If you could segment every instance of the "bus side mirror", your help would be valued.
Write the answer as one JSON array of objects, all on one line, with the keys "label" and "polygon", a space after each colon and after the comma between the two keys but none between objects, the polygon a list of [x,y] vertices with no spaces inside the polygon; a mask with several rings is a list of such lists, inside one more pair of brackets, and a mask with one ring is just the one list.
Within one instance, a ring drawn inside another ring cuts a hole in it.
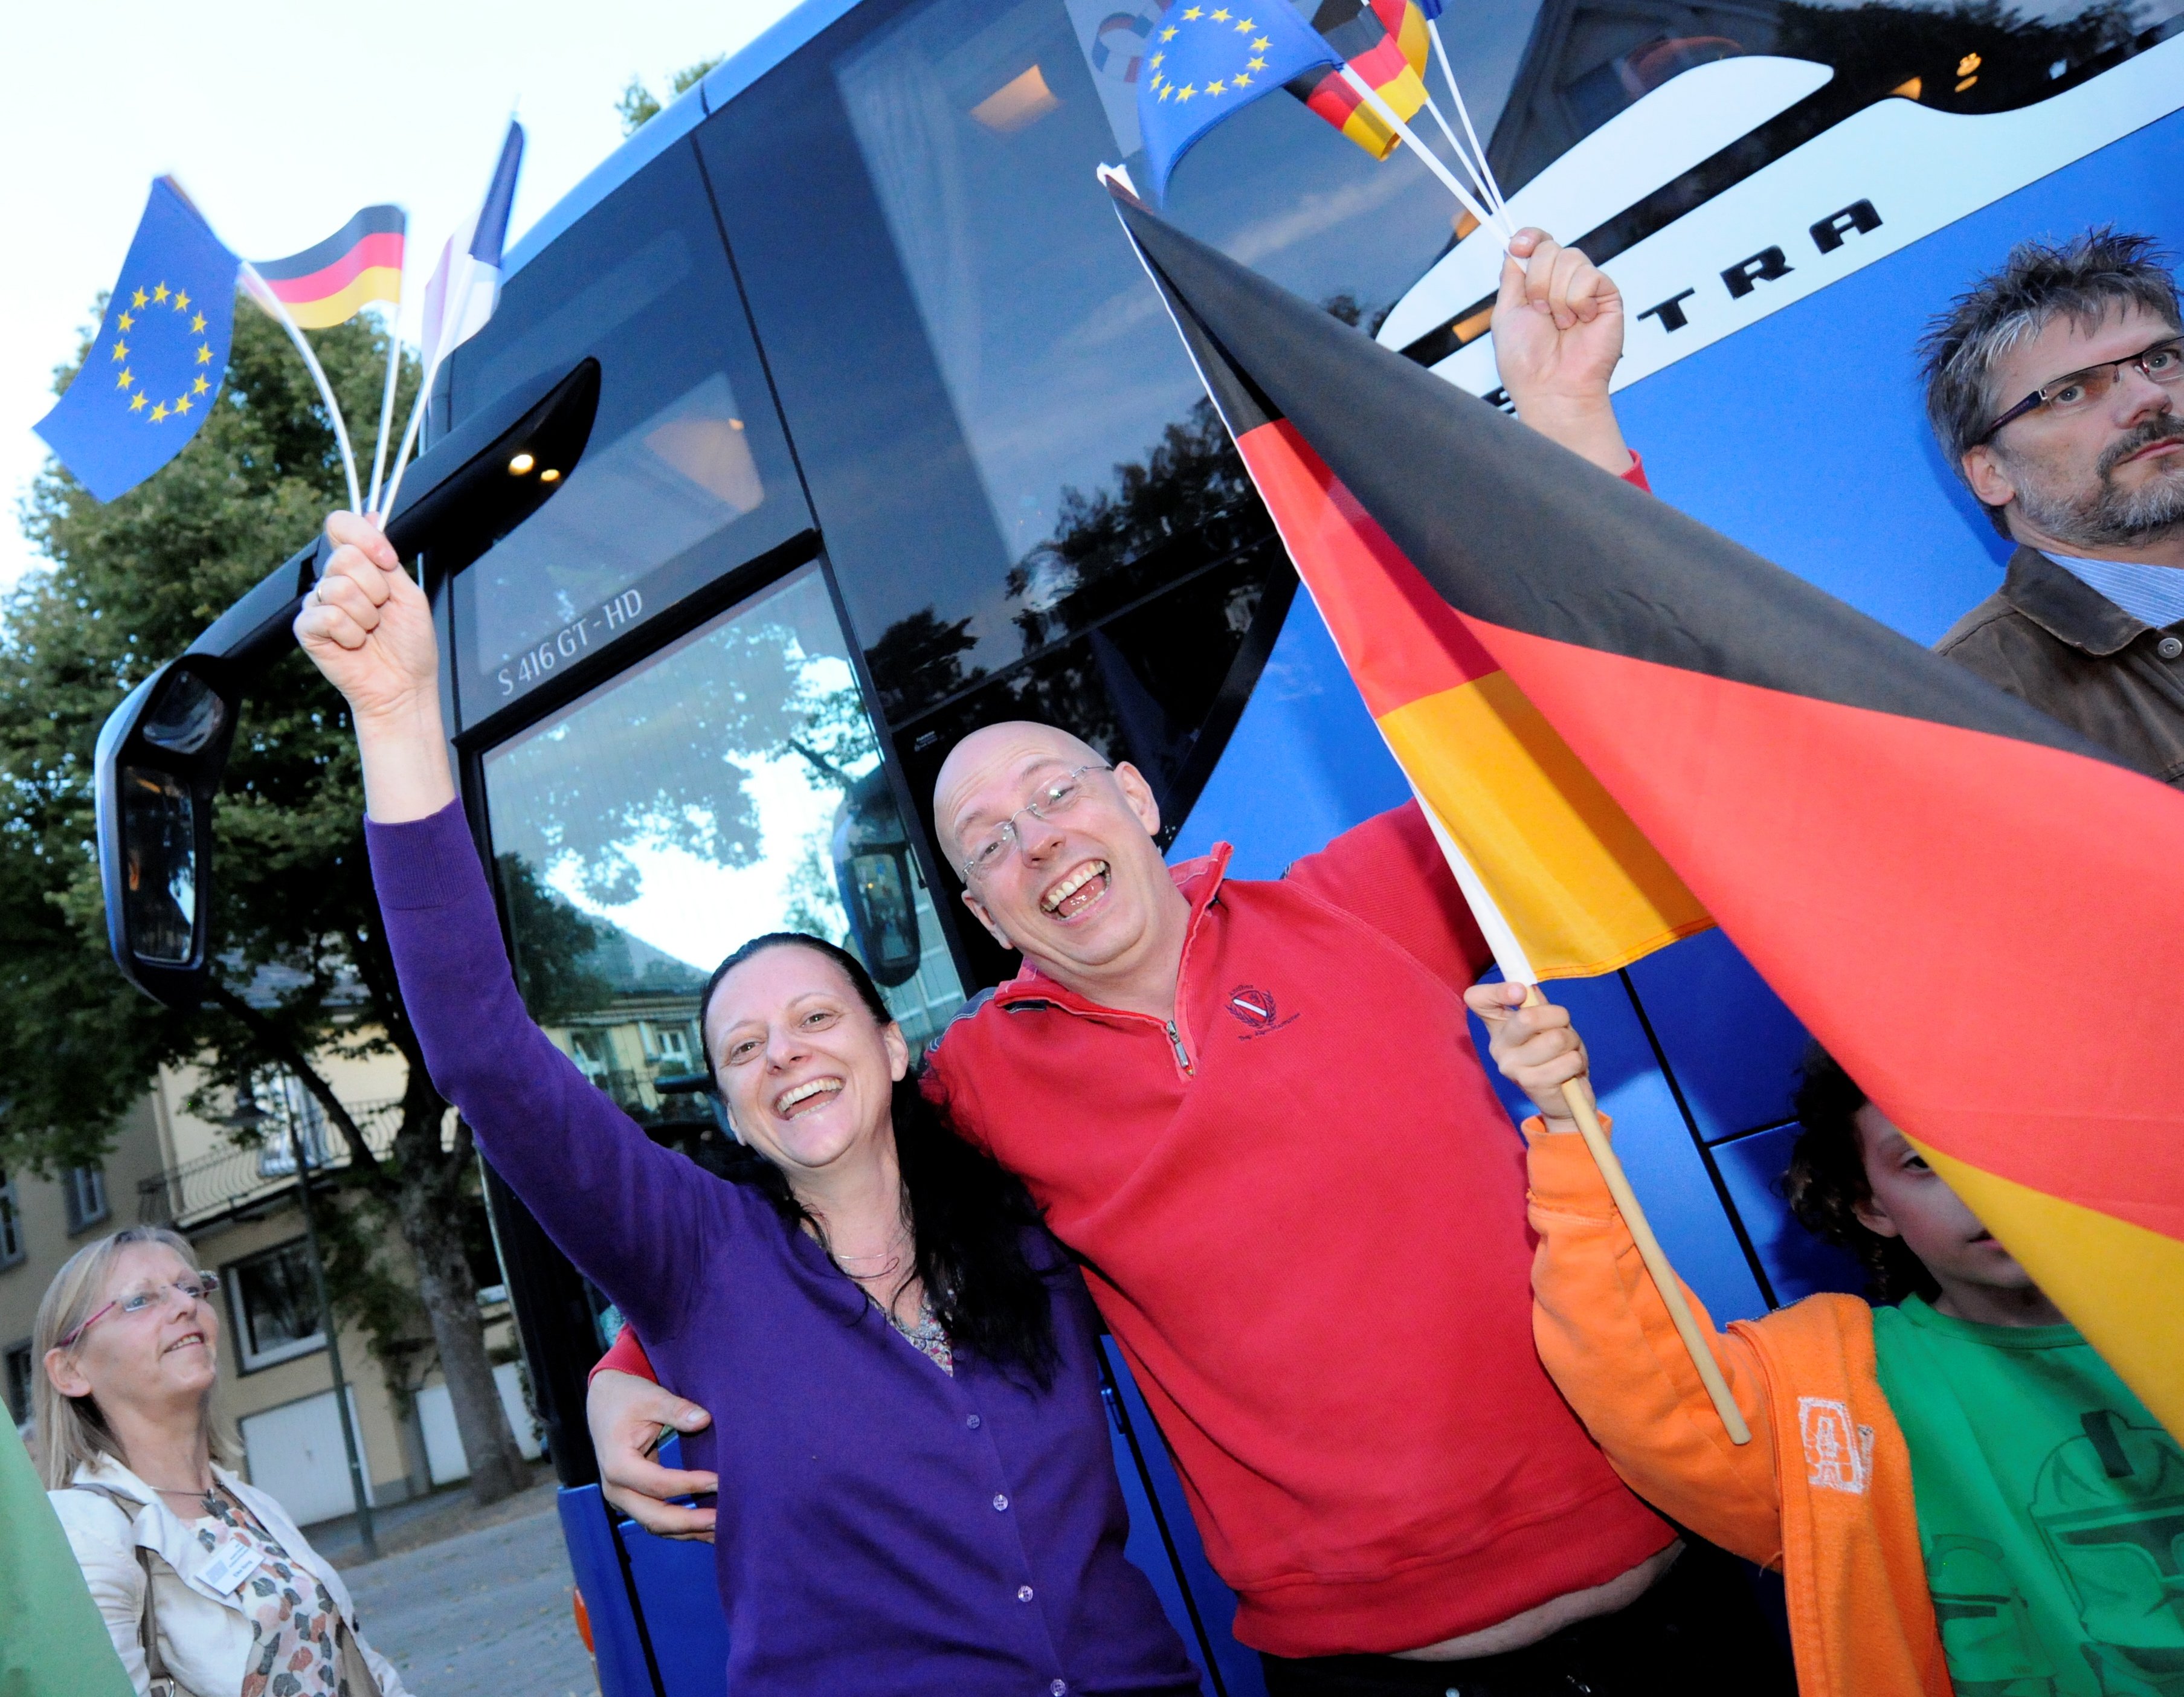
[{"label": "bus side mirror", "polygon": [[102,728],[96,756],[97,835],[111,952],[127,977],[163,1004],[184,1010],[196,1006],[204,978],[209,926],[204,899],[210,879],[212,801],[233,735],[238,704],[227,666],[193,654],[168,664],[142,682]]},{"label": "bus side mirror", "polygon": [[[197,1007],[208,979],[208,904],[211,884],[212,811],[246,688],[294,646],[292,623],[331,550],[322,536],[298,550],[226,610],[180,657],[149,676],[109,715],[97,743],[94,774],[99,861],[111,951],[124,976],[164,1005],[185,1012]],[[560,380],[542,376],[488,406],[417,461],[386,534],[405,559],[426,548],[446,548],[462,564],[519,524],[562,486],[510,476],[512,453],[551,453],[553,465],[577,467],[594,421],[601,379],[599,360],[588,357]]]},{"label": "bus side mirror", "polygon": [[836,879],[855,949],[876,983],[883,988],[900,986],[917,972],[921,954],[911,846],[883,771],[876,771],[852,785],[838,813],[831,845]]}]

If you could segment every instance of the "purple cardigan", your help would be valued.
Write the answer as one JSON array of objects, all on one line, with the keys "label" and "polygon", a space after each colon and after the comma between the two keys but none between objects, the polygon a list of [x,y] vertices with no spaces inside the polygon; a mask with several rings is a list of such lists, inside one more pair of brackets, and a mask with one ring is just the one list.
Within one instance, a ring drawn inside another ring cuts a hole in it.
[{"label": "purple cardigan", "polygon": [[1123,1557],[1127,1519],[1113,1468],[1089,1303],[1075,1276],[1056,1282],[1052,1310],[1061,1363],[1051,1390],[1039,1394],[958,1349],[952,1378],[899,1334],[807,1234],[787,1227],[764,1199],[655,1143],[551,1043],[526,1013],[512,981],[493,902],[459,805],[425,820],[366,829],[376,890],[408,1010],[437,1088],[464,1113],[482,1150],[570,1258],[634,1323],[663,1383],[712,1411],[712,1427],[682,1441],[688,1464],[720,1474],[716,1573],[731,1644],[727,1687],[738,1697],[780,1693],[1007,1694],[1009,1697],[1197,1690],[1198,1681],[1145,1577]]}]

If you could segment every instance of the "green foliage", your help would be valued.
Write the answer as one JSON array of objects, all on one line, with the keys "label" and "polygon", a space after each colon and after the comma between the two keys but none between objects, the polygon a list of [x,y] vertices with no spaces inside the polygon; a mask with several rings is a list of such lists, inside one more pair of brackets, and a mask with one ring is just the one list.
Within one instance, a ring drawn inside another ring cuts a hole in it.
[{"label": "green foliage", "polygon": [[[632,133],[663,109],[663,103],[655,97],[641,79],[633,75],[615,107],[622,121],[625,136]],[[701,81],[705,75],[722,62],[726,55],[716,55],[678,70],[671,75],[671,97],[682,95]]]},{"label": "green foliage", "polygon": [[496,865],[508,907],[510,927],[515,941],[515,972],[520,993],[532,1017],[543,1023],[557,1023],[575,1014],[604,1007],[613,996],[615,986],[593,960],[610,927],[593,922],[545,884],[531,865],[515,853],[499,854]]},{"label": "green foliage", "polygon": [[[106,1144],[118,1116],[164,1062],[209,1055],[219,1077],[237,1078],[269,1058],[237,1023],[209,1010],[186,1018],[161,1010],[125,983],[108,960],[94,848],[92,754],[100,725],[125,693],[314,534],[323,513],[345,498],[338,459],[315,390],[279,327],[248,307],[239,309],[227,381],[198,436],[177,459],[131,492],[102,506],[58,465],[38,477],[20,512],[25,531],[49,563],[26,575],[0,609],[0,1160],[40,1167],[84,1159]],[[259,1002],[278,1032],[304,1053],[355,1043],[351,1026],[376,1029],[376,1046],[404,1030],[390,965],[374,936],[356,754],[342,704],[298,654],[275,665],[246,705],[216,821],[212,915],[224,981]],[[360,320],[315,335],[315,345],[368,456],[378,413],[387,346],[374,324]]]},{"label": "green foliage", "polygon": [[382,1366],[387,1385],[404,1408],[437,1361],[430,1324],[413,1279],[406,1276],[395,1245],[400,1241],[393,1210],[378,1199],[352,1192],[346,1206],[319,1205],[314,1211],[332,1304],[341,1318],[363,1332],[372,1356]]}]

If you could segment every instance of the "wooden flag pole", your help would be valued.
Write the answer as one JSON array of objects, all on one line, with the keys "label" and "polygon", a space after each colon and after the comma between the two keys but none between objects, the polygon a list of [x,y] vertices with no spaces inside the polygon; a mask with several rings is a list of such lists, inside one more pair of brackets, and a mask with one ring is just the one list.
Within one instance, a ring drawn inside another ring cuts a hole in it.
[{"label": "wooden flag pole", "polygon": [[[1733,1444],[1749,1444],[1752,1435],[1673,1268],[1658,1242],[1601,1122],[1588,1085],[1581,1079],[1563,1082],[1561,1093],[1626,1225],[1701,1379]],[[1535,985],[1527,985],[1524,1006],[1540,1004],[1546,1000]]]}]

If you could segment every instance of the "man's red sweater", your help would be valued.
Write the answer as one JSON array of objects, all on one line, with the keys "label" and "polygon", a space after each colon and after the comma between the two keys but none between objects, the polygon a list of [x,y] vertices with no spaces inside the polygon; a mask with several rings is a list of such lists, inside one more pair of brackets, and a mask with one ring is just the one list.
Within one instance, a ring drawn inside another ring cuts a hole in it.
[{"label": "man's red sweater", "polygon": [[[1091,1004],[1030,968],[957,1019],[930,1051],[925,1086],[961,1131],[1023,1177],[1056,1236],[1086,1263],[1088,1283],[1168,1441],[1214,1567],[1239,1594],[1238,1639],[1285,1657],[1411,1650],[1496,1623],[1557,1595],[1608,1581],[1667,1544],[1672,1531],[1618,1481],[1541,1370],[1531,1337],[1524,1148],[1479,1065],[1460,998],[1490,955],[1414,804],[1365,822],[1273,881],[1225,881],[1228,845],[1173,871],[1191,907],[1173,1024]],[[600,1365],[636,1367],[633,1345]]]}]

